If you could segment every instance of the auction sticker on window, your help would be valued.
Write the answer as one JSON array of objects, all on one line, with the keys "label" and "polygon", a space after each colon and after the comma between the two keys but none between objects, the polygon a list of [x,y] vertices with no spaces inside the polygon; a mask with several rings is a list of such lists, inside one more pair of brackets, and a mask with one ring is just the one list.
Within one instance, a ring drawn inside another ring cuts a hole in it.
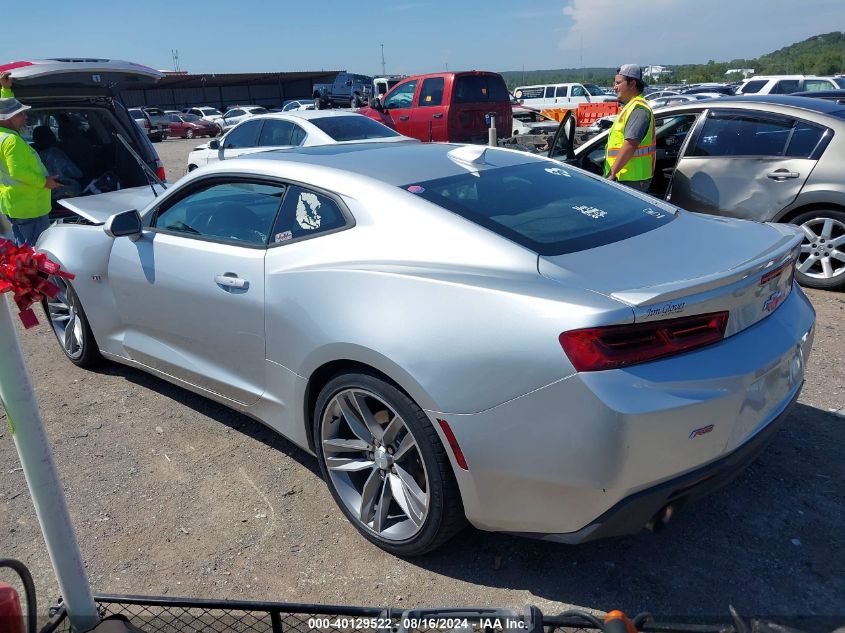
[{"label": "auction sticker on window", "polygon": [[571,175],[565,170],[561,168],[557,167],[548,167],[550,168],[545,168],[545,172],[550,174],[562,176],[567,177],[571,177]]},{"label": "auction sticker on window", "polygon": [[416,185],[412,185],[407,188],[408,191],[412,193],[419,194],[423,193],[425,192],[425,188],[421,186]]},{"label": "auction sticker on window", "polygon": [[586,216],[590,217],[594,219],[599,219],[607,216],[607,212],[605,211],[589,205],[578,205],[571,207],[575,210],[580,212]]}]

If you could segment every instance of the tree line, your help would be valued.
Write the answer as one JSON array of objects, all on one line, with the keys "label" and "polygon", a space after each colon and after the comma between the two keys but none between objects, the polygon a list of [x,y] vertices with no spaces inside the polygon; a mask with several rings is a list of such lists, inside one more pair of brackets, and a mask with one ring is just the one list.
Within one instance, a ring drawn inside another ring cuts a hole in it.
[{"label": "tree line", "polygon": [[[671,74],[660,79],[660,83],[676,83],[727,82],[741,80],[742,74],[725,75],[729,69],[753,69],[758,75],[785,74],[832,75],[845,72],[845,32],[833,32],[815,36],[754,59],[735,59],[728,62],[717,62],[711,59],[705,64],[691,64],[670,66]],[[593,83],[605,86],[611,85],[616,68],[569,68],[567,69],[520,71],[501,72],[510,90],[519,85],[574,82]]]}]

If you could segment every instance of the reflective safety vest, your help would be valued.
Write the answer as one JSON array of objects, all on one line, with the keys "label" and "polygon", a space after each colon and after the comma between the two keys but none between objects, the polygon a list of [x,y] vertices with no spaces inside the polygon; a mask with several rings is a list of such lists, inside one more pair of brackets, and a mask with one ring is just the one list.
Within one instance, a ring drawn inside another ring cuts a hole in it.
[{"label": "reflective safety vest", "polygon": [[645,108],[649,115],[650,120],[647,132],[634,154],[621,170],[617,174],[617,181],[641,181],[653,178],[656,154],[655,145],[655,125],[652,110],[642,95],[638,95],[627,103],[616,118],[611,128],[608,138],[604,171],[605,178],[610,174],[611,168],[624,144],[626,124],[631,113],[638,107]]},{"label": "reflective safety vest", "polygon": [[0,212],[7,216],[17,219],[29,219],[41,217],[49,213],[51,209],[51,191],[44,186],[48,172],[36,151],[15,131],[0,127]]}]

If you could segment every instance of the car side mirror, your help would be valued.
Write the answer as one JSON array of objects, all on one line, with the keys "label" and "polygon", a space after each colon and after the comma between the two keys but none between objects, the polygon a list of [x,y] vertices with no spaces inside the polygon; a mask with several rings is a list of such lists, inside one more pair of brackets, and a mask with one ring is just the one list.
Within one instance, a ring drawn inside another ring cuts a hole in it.
[{"label": "car side mirror", "polygon": [[112,238],[123,237],[130,237],[130,239],[137,239],[142,234],[142,223],[139,212],[135,209],[111,215],[107,220],[104,226],[104,230],[107,235]]},{"label": "car side mirror", "polygon": [[347,80],[346,82],[346,86],[352,86],[353,84],[352,80]]},{"label": "car side mirror", "polygon": [[213,139],[208,142],[208,149],[216,150],[220,148],[220,143],[218,139]]},{"label": "car side mirror", "polygon": [[383,105],[380,98],[376,97],[370,100],[370,107],[378,111],[383,111],[384,109]]}]

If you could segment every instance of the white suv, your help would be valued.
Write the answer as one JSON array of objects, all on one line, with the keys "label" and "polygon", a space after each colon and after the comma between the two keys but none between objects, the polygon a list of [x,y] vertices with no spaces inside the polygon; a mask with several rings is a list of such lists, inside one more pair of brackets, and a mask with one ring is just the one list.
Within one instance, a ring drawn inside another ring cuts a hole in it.
[{"label": "white suv", "polygon": [[759,95],[770,94],[789,94],[806,91],[817,91],[841,89],[845,88],[845,77],[828,77],[797,75],[782,75],[764,76],[754,76],[747,80],[737,89],[736,94],[755,94]]}]

